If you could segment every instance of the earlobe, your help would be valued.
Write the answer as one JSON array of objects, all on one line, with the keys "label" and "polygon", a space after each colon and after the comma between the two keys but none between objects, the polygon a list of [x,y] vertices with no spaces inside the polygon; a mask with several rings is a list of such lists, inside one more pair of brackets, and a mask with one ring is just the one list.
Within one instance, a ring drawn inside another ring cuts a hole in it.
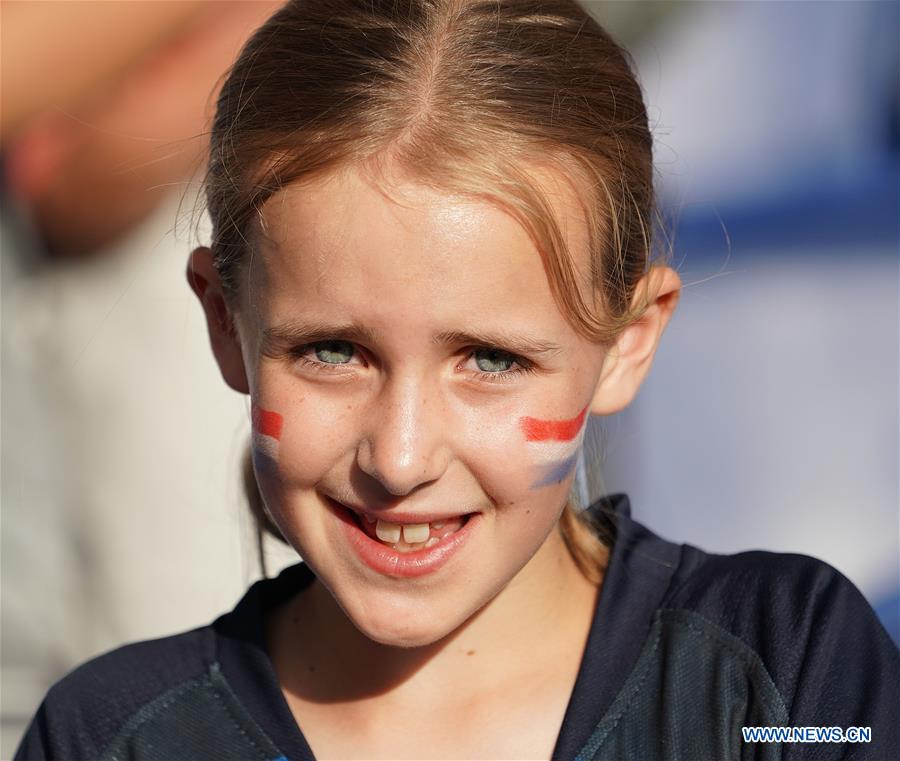
[{"label": "earlobe", "polygon": [[207,247],[200,247],[191,252],[188,261],[186,274],[189,285],[199,299],[205,315],[213,352],[224,379],[231,388],[241,393],[249,393],[249,386],[241,348],[240,338],[234,324],[234,318],[227,304],[211,250]]},{"label": "earlobe", "polygon": [[600,377],[591,404],[591,413],[597,415],[608,415],[620,412],[632,402],[649,371],[663,332],[673,314],[680,296],[681,282],[677,273],[669,267],[654,267],[640,282],[635,292],[635,300],[646,292],[648,299],[648,306],[642,317],[623,330],[615,344],[604,359]]}]

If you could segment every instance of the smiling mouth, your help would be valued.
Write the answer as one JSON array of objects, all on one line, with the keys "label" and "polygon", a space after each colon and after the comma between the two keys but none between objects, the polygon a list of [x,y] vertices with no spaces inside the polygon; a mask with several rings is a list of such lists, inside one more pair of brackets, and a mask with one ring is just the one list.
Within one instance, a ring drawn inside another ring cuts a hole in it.
[{"label": "smiling mouth", "polygon": [[415,524],[406,523],[402,524],[394,523],[380,519],[372,519],[368,514],[362,515],[349,508],[342,506],[349,514],[360,530],[372,539],[401,553],[409,553],[431,548],[441,543],[445,538],[454,534],[463,527],[474,513],[455,516],[432,522]]}]

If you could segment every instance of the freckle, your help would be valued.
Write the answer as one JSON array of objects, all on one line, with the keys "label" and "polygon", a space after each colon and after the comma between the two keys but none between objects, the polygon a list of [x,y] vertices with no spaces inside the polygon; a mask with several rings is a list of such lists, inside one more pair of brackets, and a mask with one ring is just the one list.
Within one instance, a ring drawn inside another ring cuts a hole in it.
[{"label": "freckle", "polygon": [[308,667],[308,671],[312,673],[313,672],[315,672],[315,666],[311,664],[309,664]]},{"label": "freckle", "polygon": [[467,656],[471,656],[475,654],[475,651],[473,650],[468,650],[466,654]]}]

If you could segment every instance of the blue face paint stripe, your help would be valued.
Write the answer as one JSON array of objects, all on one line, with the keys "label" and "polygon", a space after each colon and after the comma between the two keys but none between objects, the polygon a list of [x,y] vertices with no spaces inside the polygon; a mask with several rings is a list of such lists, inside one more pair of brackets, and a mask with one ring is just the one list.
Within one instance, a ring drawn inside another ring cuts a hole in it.
[{"label": "blue face paint stripe", "polygon": [[530,488],[535,488],[548,485],[563,480],[577,463],[578,455],[576,451],[574,454],[559,463],[553,464],[544,476],[533,483]]},{"label": "blue face paint stripe", "polygon": [[270,456],[262,450],[254,446],[251,451],[252,460],[254,468],[257,474],[278,473],[278,466],[276,461]]}]

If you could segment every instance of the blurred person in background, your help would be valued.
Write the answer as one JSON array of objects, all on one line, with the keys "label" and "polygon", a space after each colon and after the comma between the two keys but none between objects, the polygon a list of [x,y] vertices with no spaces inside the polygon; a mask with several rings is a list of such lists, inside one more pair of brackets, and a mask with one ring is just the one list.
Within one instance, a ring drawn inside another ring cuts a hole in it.
[{"label": "blurred person in background", "polygon": [[[202,452],[234,439],[242,413],[229,396],[211,392],[212,362],[184,361],[205,338],[174,305],[189,298],[183,287],[179,217],[188,229],[194,200],[192,176],[206,148],[206,131],[219,80],[248,35],[278,4],[271,2],[178,2],[3,2],[2,7],[2,101],[0,111],[0,156],[2,160],[2,652],[2,732],[0,758],[9,758],[45,688],[83,658],[150,631],[160,635],[200,620],[232,600],[246,581],[238,513],[222,508],[228,492]],[[175,335],[184,355],[164,349],[163,335]],[[188,473],[210,472],[199,490]]]}]

